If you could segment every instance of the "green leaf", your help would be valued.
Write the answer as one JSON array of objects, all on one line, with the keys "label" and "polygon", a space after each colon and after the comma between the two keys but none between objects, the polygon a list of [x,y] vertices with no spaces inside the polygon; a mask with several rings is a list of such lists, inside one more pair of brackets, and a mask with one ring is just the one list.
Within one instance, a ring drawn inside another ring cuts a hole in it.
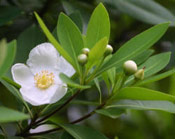
[{"label": "green leaf", "polygon": [[57,31],[58,37],[62,47],[64,48],[74,61],[76,64],[76,68],[80,74],[80,68],[77,57],[81,52],[81,51],[84,47],[83,39],[81,33],[78,28],[71,20],[69,17],[62,13],[61,13],[58,20]]},{"label": "green leaf", "polygon": [[[169,62],[171,54],[170,52],[165,52],[167,53],[163,53],[155,55],[149,58],[146,62],[139,66],[139,69],[143,69],[141,68],[145,67],[144,74],[144,78],[146,78],[158,72],[164,68]],[[133,79],[134,81],[134,76],[132,76],[126,81],[125,85],[127,86]]]},{"label": "green leaf", "polygon": [[171,113],[175,113],[175,104],[171,102],[167,101],[155,101],[141,100],[143,101],[139,100],[121,100],[117,102],[106,107],[109,108],[113,108],[128,109],[143,110],[154,110],[165,111]]},{"label": "green leaf", "polygon": [[139,86],[154,82],[160,80],[169,76],[170,76],[175,73],[175,69],[171,69],[173,70],[170,70],[166,72],[153,76],[150,77],[135,84],[135,86]]},{"label": "green leaf", "polygon": [[91,128],[84,126],[78,125],[64,124],[60,124],[60,126],[64,129],[71,135],[75,138],[78,139],[106,139],[108,138],[104,136],[104,135],[97,131]]},{"label": "green leaf", "polygon": [[101,114],[108,117],[115,119],[121,116],[125,111],[124,109],[110,108],[106,109],[104,109],[96,110],[96,113]]},{"label": "green leaf", "polygon": [[112,98],[114,101],[118,99],[126,99],[141,100],[163,100],[170,101],[174,103],[175,101],[175,96],[172,96],[161,92],[148,89],[144,88],[136,87],[127,87],[122,89]]},{"label": "green leaf", "polygon": [[1,114],[0,119],[0,123],[14,122],[27,119],[29,118],[29,115],[16,111],[2,106],[0,106],[0,116]]},{"label": "green leaf", "polygon": [[21,101],[22,100],[23,100],[21,95],[17,89],[16,88],[5,81],[4,80],[0,80],[1,83],[14,95],[17,99]]},{"label": "green leaf", "polygon": [[99,60],[103,57],[106,47],[106,46],[108,42],[107,38],[106,37],[102,39],[95,44],[95,45],[90,51],[88,55],[88,63],[86,65],[87,69],[89,69],[93,66],[98,62],[99,62]]},{"label": "green leaf", "polygon": [[104,64],[97,74],[98,75],[106,70],[107,70],[115,66],[117,69],[121,68],[121,67],[125,61],[133,58],[144,52],[144,51],[150,47],[161,38],[161,37],[166,31],[168,29],[169,23],[164,23],[155,26],[143,32],[130,40],[121,47],[112,57],[108,62]]},{"label": "green leaf", "polygon": [[92,87],[90,86],[85,85],[87,86],[84,85],[81,85],[77,83],[72,80],[66,75],[62,73],[60,73],[59,76],[63,82],[69,85],[69,86],[81,89],[86,89]]},{"label": "green leaf", "polygon": [[2,40],[0,44],[0,77],[1,79],[2,75],[6,73],[11,66],[14,60],[16,52],[16,42],[15,40],[7,44],[6,45],[6,41],[4,40]]},{"label": "green leaf", "polygon": [[74,139],[70,134],[64,131],[61,135],[59,139]]},{"label": "green leaf", "polygon": [[170,25],[174,25],[175,19],[175,17],[170,11],[153,0],[114,0],[116,1],[109,0],[109,1],[107,0],[108,4],[110,2],[112,4],[118,9],[122,12],[123,12],[137,19],[147,23],[154,24],[158,24],[163,22],[172,21],[172,24]]},{"label": "green leaf", "polygon": [[102,101],[102,92],[100,86],[100,84],[98,78],[95,78],[94,81],[99,93],[99,102],[101,105]]},{"label": "green leaf", "polygon": [[139,65],[146,61],[154,52],[154,50],[147,50],[145,51],[139,55],[132,59],[132,60],[136,62],[137,65]]},{"label": "green leaf", "polygon": [[107,11],[101,2],[95,9],[93,12],[88,25],[86,39],[86,45],[84,45],[88,48],[91,48],[100,40],[105,37],[107,37],[107,39],[109,39],[110,33],[110,25],[109,16]]},{"label": "green leaf", "polygon": [[170,52],[165,52],[167,53],[163,53],[155,55],[149,58],[146,62],[139,66],[139,68],[147,67],[145,69],[144,76],[145,78],[150,76],[156,73],[164,68],[169,62],[171,54]]},{"label": "green leaf", "polygon": [[72,19],[72,20],[77,26],[82,33],[83,29],[83,22],[82,17],[79,11],[76,11],[72,13],[68,16]]},{"label": "green leaf", "polygon": [[21,10],[17,7],[13,6],[0,6],[0,26],[1,26],[12,20],[16,17],[20,15],[21,14]]},{"label": "green leaf", "polygon": [[96,106],[100,105],[100,103],[88,101],[82,100],[74,100],[70,102],[72,103],[70,104],[74,104],[85,105],[89,105]]},{"label": "green leaf", "polygon": [[27,61],[29,53],[30,53],[31,49],[32,49],[37,45],[46,41],[44,34],[40,31],[39,27],[35,26],[37,25],[33,25],[31,26],[22,32],[19,36],[17,40],[18,44],[17,42],[17,51],[15,61],[15,63],[25,63]]},{"label": "green leaf", "polygon": [[53,36],[46,26],[42,20],[36,12],[34,12],[35,15],[37,20],[40,25],[40,26],[48,39],[54,46],[61,55],[75,68],[76,66],[75,67],[75,62],[73,60],[65,50],[64,50]]},{"label": "green leaf", "polygon": [[116,77],[116,68],[114,67],[110,69],[107,71],[108,76],[112,86],[114,86]]}]

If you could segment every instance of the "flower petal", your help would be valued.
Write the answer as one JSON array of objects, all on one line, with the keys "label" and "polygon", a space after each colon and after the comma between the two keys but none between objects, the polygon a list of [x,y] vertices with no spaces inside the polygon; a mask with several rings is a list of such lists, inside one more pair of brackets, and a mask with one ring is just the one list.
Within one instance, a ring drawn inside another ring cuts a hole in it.
[{"label": "flower petal", "polygon": [[48,70],[52,71],[56,70],[57,72],[58,68],[59,54],[52,44],[50,43],[43,43],[39,45],[32,49],[29,55],[29,59],[27,60],[27,64],[30,68],[33,73],[36,74],[36,73],[41,71],[44,70]]},{"label": "flower petal", "polygon": [[60,56],[59,61],[59,71],[65,74],[70,77],[75,73],[75,71],[73,67],[72,68],[72,64],[71,66],[62,56]]},{"label": "flower petal", "polygon": [[13,80],[19,84],[23,87],[26,86],[24,87],[28,87],[32,85],[33,83],[34,85],[34,77],[28,66],[27,66],[23,64],[20,63],[13,65],[11,69]]},{"label": "flower petal", "polygon": [[61,99],[63,96],[64,98],[65,93],[66,95],[67,89],[67,85],[65,84],[60,85],[62,84],[60,84],[57,88],[57,89],[53,96],[51,97],[50,102],[50,103],[54,103]]},{"label": "flower petal", "polygon": [[55,84],[51,86],[47,89],[42,90],[34,86],[29,88],[24,88],[26,87],[21,88],[20,91],[25,101],[26,101],[32,105],[37,106],[47,104],[51,104],[56,102],[64,96],[67,90],[67,88],[65,88],[64,89],[62,85],[63,90],[62,88],[61,90],[61,88],[58,84]]},{"label": "flower petal", "polygon": [[29,88],[22,87],[20,90],[20,91],[22,95],[23,99],[32,105],[37,106],[45,104],[49,104],[48,94],[44,92],[47,92],[44,90],[42,90],[34,86]]}]

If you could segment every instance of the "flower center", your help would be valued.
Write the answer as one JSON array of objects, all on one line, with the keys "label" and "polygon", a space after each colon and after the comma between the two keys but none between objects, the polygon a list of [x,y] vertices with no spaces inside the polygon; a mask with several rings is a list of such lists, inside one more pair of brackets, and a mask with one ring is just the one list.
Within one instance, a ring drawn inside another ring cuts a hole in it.
[{"label": "flower center", "polygon": [[46,89],[51,86],[54,82],[54,76],[52,72],[50,73],[46,70],[42,70],[44,71],[40,71],[42,72],[38,74],[38,72],[34,77],[35,83],[38,88],[42,89]]}]

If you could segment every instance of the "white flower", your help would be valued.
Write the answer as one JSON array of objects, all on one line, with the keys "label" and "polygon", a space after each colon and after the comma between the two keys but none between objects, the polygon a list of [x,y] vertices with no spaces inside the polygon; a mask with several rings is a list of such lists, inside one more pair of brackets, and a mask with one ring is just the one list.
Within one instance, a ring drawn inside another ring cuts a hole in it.
[{"label": "white flower", "polygon": [[14,65],[13,66],[11,70],[14,81],[21,85],[20,91],[24,100],[31,104],[36,106],[45,104],[49,104],[57,102],[59,100],[66,94],[67,90],[67,86],[60,80],[59,75],[61,72],[67,75],[68,76],[72,76],[75,72],[75,71],[71,65],[61,56],[59,56],[59,54],[52,44],[48,43],[44,43],[39,45],[32,49],[29,55],[29,57],[27,61],[27,65],[19,63]]}]

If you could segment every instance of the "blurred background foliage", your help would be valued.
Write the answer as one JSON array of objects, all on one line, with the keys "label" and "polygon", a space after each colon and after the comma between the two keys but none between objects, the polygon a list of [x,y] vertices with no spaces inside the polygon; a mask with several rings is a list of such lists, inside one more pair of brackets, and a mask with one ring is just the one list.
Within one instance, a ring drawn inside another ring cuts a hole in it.
[{"label": "blurred background foliage", "polygon": [[[78,26],[82,32],[86,32],[86,29],[90,15],[99,2],[103,2],[109,12],[111,25],[111,32],[110,43],[113,47],[115,51],[125,42],[137,34],[156,24],[163,22],[171,21],[172,23],[168,31],[159,42],[155,44],[153,48],[156,53],[167,51],[171,51],[172,53],[171,61],[165,70],[173,68],[175,64],[175,27],[175,0],[100,0],[27,0],[0,0],[0,39],[5,38],[9,41],[16,39],[17,41],[17,51],[15,63],[19,62],[24,63],[28,57],[29,51],[38,44],[47,41],[47,40],[37,23],[33,13],[35,11],[40,15],[50,30],[56,35],[55,29],[59,13],[63,12],[69,15]],[[141,111],[129,110],[126,114],[116,119],[111,119],[107,117],[99,115],[96,115],[85,121],[85,124],[90,125],[106,134],[109,138],[134,139],[174,139],[175,137],[174,130],[175,132],[175,115],[163,112],[147,111]],[[75,101],[72,106],[53,117],[49,120],[60,122],[63,122],[69,119],[71,121],[91,110],[94,106],[78,105]],[[160,81],[147,85],[146,87],[175,95],[175,75]],[[18,103],[14,96],[0,83],[0,100],[3,105],[16,109],[18,109],[14,107],[17,102]],[[98,100],[98,91],[95,85],[92,89],[81,94],[78,98],[94,101]],[[101,84],[101,90],[105,96],[106,88],[103,82]],[[8,74],[10,77],[10,71]],[[10,130],[13,130],[9,127]]]}]

